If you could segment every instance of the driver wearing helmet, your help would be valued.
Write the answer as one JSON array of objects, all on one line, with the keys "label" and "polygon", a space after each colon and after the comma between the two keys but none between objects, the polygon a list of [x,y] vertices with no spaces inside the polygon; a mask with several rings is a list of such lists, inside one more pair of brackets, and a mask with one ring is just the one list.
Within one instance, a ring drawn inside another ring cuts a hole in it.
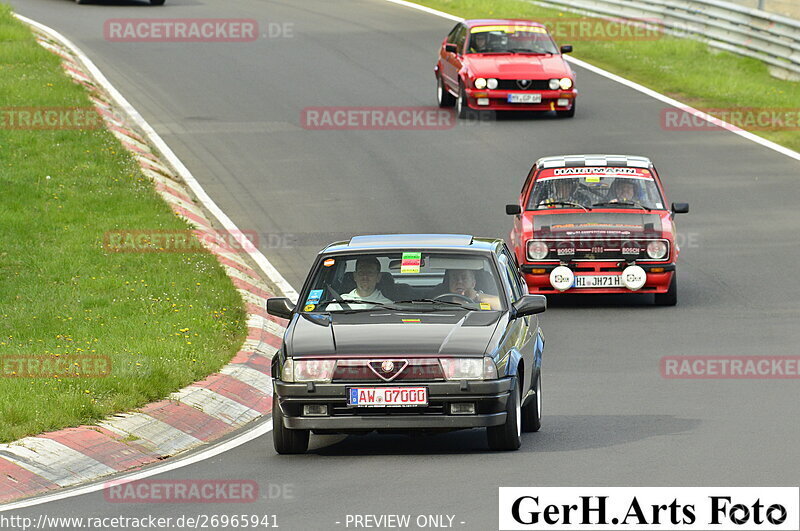
[{"label": "driver wearing helmet", "polygon": [[479,32],[471,35],[470,42],[470,51],[474,53],[483,53],[487,51],[488,37],[486,32]]},{"label": "driver wearing helmet", "polygon": [[611,189],[613,196],[609,202],[616,203],[638,202],[637,195],[637,188],[635,183],[631,179],[617,178],[613,183]]}]

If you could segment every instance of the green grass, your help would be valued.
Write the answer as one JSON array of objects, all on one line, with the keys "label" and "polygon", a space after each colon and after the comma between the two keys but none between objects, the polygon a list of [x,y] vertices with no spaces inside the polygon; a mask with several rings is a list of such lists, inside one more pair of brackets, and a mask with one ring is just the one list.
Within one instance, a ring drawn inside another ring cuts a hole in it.
[{"label": "green grass", "polygon": [[[705,44],[689,39],[662,36],[652,40],[602,41],[558,39],[558,44],[574,44],[574,56],[698,108],[707,109],[734,109],[738,108],[783,109],[794,113],[795,119],[800,109],[800,82],[781,81],[771,76],[765,64],[757,60],[714,50]],[[414,0],[420,4],[466,18],[502,18],[551,19],[580,16],[573,13],[542,8],[521,0]],[[796,130],[752,131],[775,142],[800,151],[800,133]],[[580,77],[577,85],[580,90]]]},{"label": "green grass", "polygon": [[[118,230],[186,230],[191,227],[173,214],[119,143],[106,129],[66,130],[20,130],[7,125],[0,128],[0,362],[33,356],[39,359],[78,359],[86,354],[110,357],[111,373],[107,377],[93,378],[40,377],[30,378],[9,377],[0,371],[0,443],[28,435],[91,422],[113,413],[133,409],[160,398],[219,369],[235,354],[245,335],[245,314],[241,297],[211,253],[113,253],[104,248],[104,232]],[[0,107],[88,107],[87,93],[64,75],[57,57],[36,44],[29,30],[13,18],[8,7],[0,4]]]}]

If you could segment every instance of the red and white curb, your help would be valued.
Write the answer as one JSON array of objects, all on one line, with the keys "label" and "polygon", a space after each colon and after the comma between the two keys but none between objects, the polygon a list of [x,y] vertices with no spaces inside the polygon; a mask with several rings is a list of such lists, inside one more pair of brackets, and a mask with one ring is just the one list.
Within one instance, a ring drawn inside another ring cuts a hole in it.
[{"label": "red and white curb", "polygon": [[[40,44],[62,58],[65,71],[73,80],[86,88],[95,107],[109,129],[138,162],[144,175],[151,179],[155,188],[176,214],[192,224],[199,239],[215,255],[242,296],[247,310],[248,336],[235,358],[219,372],[174,393],[164,400],[146,405],[138,411],[112,416],[96,425],[65,429],[0,445],[0,504],[86,482],[124,471],[136,469],[217,439],[270,412],[272,408],[271,359],[281,342],[285,322],[265,314],[264,305],[272,290],[262,279],[267,278],[285,295],[296,297],[296,293],[263,256],[246,241],[228,217],[223,214],[153,130],[107,81],[86,56],[56,32],[22,17],[18,17],[33,27]],[[255,266],[238,253],[217,245],[220,225],[243,245]],[[154,145],[161,154],[157,155],[149,145]]]}]

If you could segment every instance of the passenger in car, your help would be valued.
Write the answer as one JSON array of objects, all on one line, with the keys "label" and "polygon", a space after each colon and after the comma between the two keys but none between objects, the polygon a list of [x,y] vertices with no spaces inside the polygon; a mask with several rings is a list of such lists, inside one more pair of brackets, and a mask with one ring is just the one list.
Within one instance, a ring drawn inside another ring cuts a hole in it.
[{"label": "passenger in car", "polygon": [[379,260],[371,256],[359,258],[356,263],[354,279],[357,286],[351,291],[341,296],[346,300],[361,300],[380,303],[391,303],[393,301],[385,297],[379,289],[377,289],[377,284],[381,274],[380,270],[381,268]]}]

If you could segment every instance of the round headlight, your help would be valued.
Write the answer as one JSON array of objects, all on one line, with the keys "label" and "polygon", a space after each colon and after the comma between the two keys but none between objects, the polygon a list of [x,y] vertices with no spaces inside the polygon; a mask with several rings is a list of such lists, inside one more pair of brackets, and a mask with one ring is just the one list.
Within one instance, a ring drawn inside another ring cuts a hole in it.
[{"label": "round headlight", "polygon": [[563,78],[559,81],[559,85],[562,90],[568,90],[572,88],[573,84],[572,80],[569,78]]},{"label": "round headlight", "polygon": [[549,82],[549,87],[551,90],[555,90],[559,89],[560,85],[560,83],[559,79],[551,79]]},{"label": "round headlight", "polygon": [[497,88],[498,86],[498,80],[494,78],[491,78],[487,80],[487,88],[492,90]]},{"label": "round headlight", "polygon": [[541,260],[547,257],[549,251],[548,247],[546,243],[541,241],[532,240],[528,242],[528,253],[529,257],[533,260]]},{"label": "round headlight", "polygon": [[662,259],[666,256],[667,252],[667,245],[662,241],[650,241],[647,246],[647,252],[648,256],[652,259]]},{"label": "round headlight", "polygon": [[478,78],[474,80],[474,84],[475,88],[479,89],[483,89],[487,87],[487,83],[486,79],[482,78]]}]

